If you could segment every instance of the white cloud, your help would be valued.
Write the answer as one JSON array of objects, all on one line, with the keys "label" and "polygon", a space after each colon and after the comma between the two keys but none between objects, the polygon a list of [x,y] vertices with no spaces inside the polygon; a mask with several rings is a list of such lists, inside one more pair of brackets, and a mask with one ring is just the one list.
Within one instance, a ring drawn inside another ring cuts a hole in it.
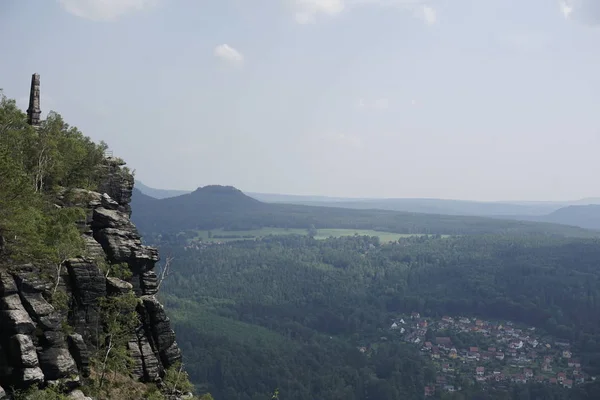
[{"label": "white cloud", "polygon": [[99,21],[113,21],[129,13],[146,9],[156,5],[157,0],[58,0],[61,6],[68,12],[79,17]]},{"label": "white cloud", "polygon": [[333,16],[342,12],[345,7],[344,0],[294,0],[296,11],[295,17],[297,22],[302,24],[313,23],[316,21],[316,15],[323,14],[329,16]]},{"label": "white cloud", "polygon": [[421,10],[422,12],[422,17],[426,24],[431,25],[435,24],[437,21],[437,15],[436,11],[433,7],[425,5],[423,5]]},{"label": "white cloud", "polygon": [[332,17],[340,14],[346,10],[363,6],[393,7],[411,12],[417,17],[421,19],[428,25],[434,25],[437,21],[437,14],[435,9],[425,0],[292,0],[295,10],[295,18],[298,23],[304,24],[315,23],[319,15]]},{"label": "white cloud", "polygon": [[234,64],[242,64],[244,60],[244,56],[239,51],[232,47],[227,44],[222,44],[215,47],[214,51],[214,55],[224,61]]},{"label": "white cloud", "polygon": [[565,17],[565,18],[569,18],[572,13],[573,9],[571,5],[566,1],[561,1],[560,8],[561,6],[561,11]]},{"label": "white cloud", "polygon": [[566,19],[577,21],[592,25],[600,25],[600,1],[596,0],[560,0],[559,2],[560,10]]}]

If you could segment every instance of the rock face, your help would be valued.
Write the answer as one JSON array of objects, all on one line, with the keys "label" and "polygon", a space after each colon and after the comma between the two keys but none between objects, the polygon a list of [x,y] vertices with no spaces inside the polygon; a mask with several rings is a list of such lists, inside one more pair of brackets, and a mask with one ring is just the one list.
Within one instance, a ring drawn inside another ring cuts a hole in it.
[{"label": "rock face", "polygon": [[27,110],[27,120],[29,125],[38,126],[40,123],[41,112],[40,105],[40,75],[36,73],[32,75],[29,103],[29,106]]},{"label": "rock face", "polygon": [[[129,219],[131,212],[130,203],[134,180],[118,160],[108,158],[103,167],[104,180],[98,193],[80,189],[72,189],[59,194],[57,201],[59,207],[81,207],[87,210],[87,217],[78,222],[87,247],[87,254],[66,261],[61,269],[59,283],[53,282],[54,276],[44,276],[42,269],[32,265],[22,265],[8,271],[0,270],[0,399],[4,394],[4,388],[29,386],[33,384],[60,381],[76,387],[79,381],[90,376],[90,355],[98,344],[98,330],[102,328],[99,303],[108,296],[121,296],[133,291],[138,298],[139,325],[132,333],[127,348],[134,364],[131,374],[143,382],[159,382],[167,369],[182,357],[163,306],[156,299],[158,280],[154,268],[159,259],[157,249],[143,245],[138,231]],[[132,276],[123,280],[105,273],[109,264],[126,264]],[[66,300],[56,308],[49,302],[56,284],[61,293],[66,293]],[[74,391],[70,398],[84,398],[82,393]]]}]

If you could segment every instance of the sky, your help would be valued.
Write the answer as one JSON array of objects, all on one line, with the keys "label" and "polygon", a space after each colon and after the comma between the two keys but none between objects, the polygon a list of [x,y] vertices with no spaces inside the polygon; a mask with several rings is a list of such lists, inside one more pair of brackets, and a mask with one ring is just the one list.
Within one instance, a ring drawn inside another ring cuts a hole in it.
[{"label": "sky", "polygon": [[56,111],[91,138],[106,141],[116,156],[123,157],[145,185],[168,189],[192,189],[211,184],[232,185],[244,191],[348,197],[427,197],[479,200],[569,200],[600,195],[600,0],[85,0],[0,0],[0,88],[26,110],[31,74],[41,74],[42,112]]}]

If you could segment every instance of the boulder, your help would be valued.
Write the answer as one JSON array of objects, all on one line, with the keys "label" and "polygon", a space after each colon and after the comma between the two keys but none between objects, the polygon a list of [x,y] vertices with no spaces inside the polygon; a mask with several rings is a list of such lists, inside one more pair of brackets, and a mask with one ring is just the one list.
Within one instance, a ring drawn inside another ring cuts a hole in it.
[{"label": "boulder", "polygon": [[127,345],[128,353],[132,360],[131,375],[136,379],[142,381],[144,378],[144,364],[143,359],[140,348],[136,339],[134,339],[129,341]]},{"label": "boulder", "polygon": [[148,315],[151,330],[157,344],[159,351],[168,349],[175,341],[175,335],[170,326],[170,321],[166,314],[162,305],[154,296],[143,296],[142,299],[144,307]]},{"label": "boulder", "polygon": [[2,399],[6,398],[6,393],[4,389],[0,386],[0,399]]},{"label": "boulder", "polygon": [[166,314],[162,305],[154,296],[141,296],[142,304],[138,311],[145,326],[146,332],[150,332],[153,343],[158,351],[160,358],[164,367],[168,368],[181,358],[181,352],[175,340],[175,334],[170,325],[170,321]]},{"label": "boulder", "polygon": [[134,258],[133,249],[141,246],[140,237],[138,233],[133,231],[113,228],[104,228],[94,232],[94,237],[102,247],[107,255],[107,258],[112,262],[117,263],[130,261]]},{"label": "boulder", "polygon": [[26,264],[17,266],[18,272],[14,276],[19,292],[24,293],[24,292],[28,293],[47,292],[53,288],[53,282],[44,277],[43,278],[42,268],[32,264]]},{"label": "boulder", "polygon": [[[3,327],[9,335],[16,334],[30,334],[35,330],[35,325],[27,312],[23,306],[20,298],[18,294],[14,293],[15,294],[9,294],[1,298],[0,299],[0,321],[4,321],[2,323]],[[8,293],[12,292],[12,288],[8,287]]]},{"label": "boulder", "polygon": [[68,399],[73,400],[93,400],[92,398],[85,396],[85,394],[80,390],[75,390],[68,394]]},{"label": "boulder", "polygon": [[181,351],[176,341],[174,341],[167,349],[161,350],[160,354],[164,367],[168,368],[176,363],[182,359]]},{"label": "boulder", "polygon": [[90,231],[89,234],[85,234],[82,236],[84,240],[85,245],[87,252],[92,259],[97,260],[104,260],[105,256],[104,250],[103,250],[101,245],[95,240],[93,236],[93,232]]},{"label": "boulder", "polygon": [[129,216],[131,213],[130,203],[134,184],[134,177],[120,167],[125,164],[120,160],[116,158],[107,158],[101,172],[104,179],[99,186],[98,190],[99,192],[107,195],[119,204],[119,209],[124,212]]},{"label": "boulder", "polygon": [[9,358],[12,365],[16,367],[25,368],[30,368],[37,367],[39,364],[36,349],[32,341],[30,336],[22,334],[16,334],[9,339]]},{"label": "boulder", "polygon": [[82,258],[70,259],[66,261],[67,268],[72,281],[73,291],[79,306],[97,306],[99,298],[106,296],[106,280],[103,274],[95,264],[89,260]]},{"label": "boulder", "polygon": [[160,260],[157,249],[150,246],[141,245],[133,249],[134,257],[138,263],[143,263],[150,267],[147,268],[148,271],[154,267],[154,264]]},{"label": "boulder", "polygon": [[101,206],[107,209],[114,210],[118,210],[120,205],[117,201],[113,200],[107,193],[105,193],[101,195]]},{"label": "boulder", "polygon": [[45,347],[66,347],[65,337],[63,331],[47,331],[43,333],[40,343]]},{"label": "boulder", "polygon": [[49,303],[45,300],[41,293],[37,292],[33,293],[23,292],[22,291],[21,296],[23,300],[23,305],[30,315],[37,319],[48,315],[54,311],[54,307]]},{"label": "boulder", "polygon": [[133,285],[130,283],[124,281],[115,277],[106,277],[106,282],[107,294],[112,295],[119,295],[127,293],[133,290]]},{"label": "boulder", "polygon": [[38,323],[41,328],[45,331],[56,331],[61,329],[63,318],[58,312],[54,312],[50,314],[39,318]]},{"label": "boulder", "polygon": [[28,368],[22,369],[19,373],[18,378],[20,382],[27,386],[30,386],[34,384],[44,382],[44,375],[42,371],[38,366],[33,368]]},{"label": "boulder", "polygon": [[46,378],[46,379],[53,380],[67,378],[77,374],[77,369],[75,361],[67,349],[62,347],[51,347],[41,351],[39,355],[39,360],[40,366]]},{"label": "boulder", "polygon": [[140,281],[143,295],[155,295],[158,291],[158,277],[154,271],[148,271],[141,274]]},{"label": "boulder", "polygon": [[56,204],[62,207],[70,207],[91,208],[100,204],[101,204],[101,197],[100,193],[84,189],[76,188],[71,188],[69,189],[62,189],[57,195]]},{"label": "boulder", "polygon": [[137,231],[135,227],[126,214],[119,211],[102,207],[99,207],[93,210],[92,225],[92,229],[112,228],[130,231]]},{"label": "boulder", "polygon": [[81,334],[72,334],[68,336],[68,343],[70,352],[74,359],[78,367],[79,371],[83,377],[88,377],[90,373],[89,362],[89,354],[87,346]]},{"label": "boulder", "polygon": [[5,296],[17,293],[17,289],[14,278],[8,272],[4,271],[0,271],[0,296]]},{"label": "boulder", "polygon": [[141,354],[143,359],[144,371],[144,378],[146,382],[154,382],[160,379],[161,376],[163,376],[163,369],[158,359],[150,345],[146,337],[141,337],[139,343]]}]

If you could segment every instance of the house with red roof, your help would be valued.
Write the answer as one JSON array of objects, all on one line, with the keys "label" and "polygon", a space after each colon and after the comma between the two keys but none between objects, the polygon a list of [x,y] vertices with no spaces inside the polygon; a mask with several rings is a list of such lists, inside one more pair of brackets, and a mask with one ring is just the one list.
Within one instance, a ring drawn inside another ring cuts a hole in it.
[{"label": "house with red roof", "polygon": [[563,386],[567,388],[572,388],[573,384],[573,380],[569,379],[566,379]]},{"label": "house with red roof", "polygon": [[435,386],[425,386],[424,391],[424,396],[427,397],[434,396],[435,394]]}]

